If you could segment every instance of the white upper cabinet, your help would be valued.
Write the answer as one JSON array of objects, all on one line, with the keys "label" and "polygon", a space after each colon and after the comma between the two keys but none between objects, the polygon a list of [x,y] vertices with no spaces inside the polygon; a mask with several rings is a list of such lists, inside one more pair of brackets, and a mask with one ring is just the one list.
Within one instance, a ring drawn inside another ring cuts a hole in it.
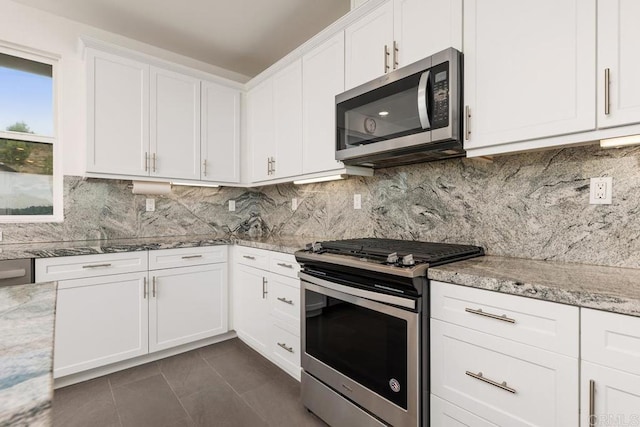
[{"label": "white upper cabinet", "polygon": [[350,89],[382,75],[393,69],[394,48],[393,29],[393,2],[387,2],[360,19],[345,29],[345,83],[346,89]]},{"label": "white upper cabinet", "polygon": [[311,173],[335,169],[343,166],[341,162],[335,161],[336,137],[336,127],[335,96],[344,91],[344,33],[340,32],[336,35],[304,56],[303,61],[303,118],[302,122],[303,134],[303,174]]},{"label": "white upper cabinet", "polygon": [[151,158],[150,162],[151,176],[185,179],[200,179],[200,80],[192,77],[151,66],[150,107],[150,118],[151,140],[150,144]]},{"label": "white upper cabinet", "polygon": [[240,91],[213,83],[202,81],[202,87],[201,104],[202,108],[201,113],[201,158],[200,179],[204,181],[237,183],[240,179],[239,160],[240,140]]},{"label": "white upper cabinet", "polygon": [[385,3],[346,28],[345,33],[345,64],[346,76],[345,83],[346,89],[350,89],[396,69],[450,47],[460,50],[462,46],[462,0],[394,0]]},{"label": "white upper cabinet", "polygon": [[408,65],[432,54],[451,47],[462,51],[462,0],[394,0],[394,38],[398,52],[396,53],[399,66]]},{"label": "white upper cabinet", "polygon": [[595,74],[596,0],[531,0],[514,2],[510,0],[464,0],[465,103],[469,108],[470,118],[466,148],[475,148],[591,130],[595,128],[595,109],[594,98]]},{"label": "white upper cabinet", "polygon": [[98,173],[140,175],[148,175],[148,165],[145,160],[149,149],[149,65],[140,62],[91,49],[87,49],[87,86],[88,90],[87,119],[88,134],[87,151],[87,171]]},{"label": "white upper cabinet", "polygon": [[298,59],[279,72],[274,77],[274,125],[276,150],[272,164],[273,173],[276,178],[287,177],[302,174],[302,60]]},{"label": "white upper cabinet", "polygon": [[[597,69],[598,83],[598,126],[602,128],[635,123],[640,123],[640,58],[638,54],[640,50],[640,27],[638,23],[640,16],[640,3],[636,0],[598,0],[598,65]],[[609,94],[608,100],[606,94],[607,89]],[[608,110],[604,107],[608,102]]]},{"label": "white upper cabinet", "polygon": [[271,159],[275,150],[274,122],[273,105],[273,79],[268,79],[249,91],[247,96],[248,112],[248,128],[250,143],[251,169],[251,180],[255,182],[267,180],[271,178]]}]

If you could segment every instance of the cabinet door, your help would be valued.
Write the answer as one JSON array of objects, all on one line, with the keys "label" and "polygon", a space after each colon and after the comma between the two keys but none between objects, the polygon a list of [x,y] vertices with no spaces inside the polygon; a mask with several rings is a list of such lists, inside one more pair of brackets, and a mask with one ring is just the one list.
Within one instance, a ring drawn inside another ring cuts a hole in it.
[{"label": "cabinet door", "polygon": [[464,0],[465,103],[470,107],[469,139],[465,143],[466,148],[476,148],[590,130],[595,128],[595,109],[593,92],[595,85],[595,0],[531,0],[514,2],[510,0]]},{"label": "cabinet door", "polygon": [[341,32],[303,57],[303,174],[312,173],[330,170],[342,167],[342,163],[335,160],[336,140],[336,127],[335,96],[344,91],[344,33]]},{"label": "cabinet door", "polygon": [[269,158],[274,156],[275,152],[273,99],[273,79],[268,79],[249,91],[247,96],[248,110],[248,130],[250,142],[250,146],[252,173],[252,182],[264,181],[271,178],[269,163]]},{"label": "cabinet door", "polygon": [[270,338],[269,334],[270,326],[268,292],[267,273],[261,270],[237,264],[234,273],[234,326],[239,337],[255,349],[266,355],[268,354]]},{"label": "cabinet door", "polygon": [[149,332],[149,348],[151,352],[168,348],[221,334],[227,332],[227,264],[212,264],[209,265],[150,271],[151,285]]},{"label": "cabinet door", "polygon": [[497,425],[489,422],[466,411],[432,394],[430,396],[430,409],[429,407],[430,422],[432,426],[445,427],[461,427],[465,426],[474,427],[497,427]]},{"label": "cabinet door", "polygon": [[148,350],[148,331],[147,272],[58,281],[56,310],[54,376],[60,377],[146,354]]},{"label": "cabinet door", "polygon": [[302,170],[302,60],[298,59],[279,72],[273,77],[274,91],[274,104],[272,108],[274,112],[275,138],[276,152],[273,166],[275,178],[287,177],[301,174]]},{"label": "cabinet door", "polygon": [[150,164],[151,176],[184,179],[200,179],[200,81],[192,77],[170,71],[152,67],[151,72],[150,98],[151,158]]},{"label": "cabinet door", "polygon": [[[622,372],[615,369],[605,367],[587,362],[581,362],[581,425],[586,427],[591,425],[600,426],[627,426],[640,425],[640,376]],[[589,413],[591,398],[595,405],[593,414]],[[593,395],[591,391],[591,381],[593,381]],[[590,418],[594,424],[589,423]]]},{"label": "cabinet door", "polygon": [[[345,31],[345,85],[347,90],[376,78],[393,69],[393,2],[389,1],[352,24]],[[385,46],[387,54],[385,54]]]},{"label": "cabinet door", "polygon": [[[598,7],[598,115],[598,127],[609,127],[640,122],[640,66],[640,59],[637,54],[640,50],[640,27],[637,23],[640,19],[640,3],[636,0],[598,0]],[[609,70],[609,85],[610,93],[609,104],[610,110],[608,114],[605,110],[605,72]]]},{"label": "cabinet door", "polygon": [[138,175],[149,175],[146,157],[149,152],[149,66],[140,62],[93,50],[87,49],[87,129],[88,133],[87,154],[87,171],[99,173]]},{"label": "cabinet door", "polygon": [[394,38],[397,42],[398,50],[397,55],[399,66],[405,66],[442,50],[452,47],[462,51],[462,0],[394,0]]},{"label": "cabinet door", "polygon": [[202,163],[200,179],[205,181],[237,183],[240,179],[239,166],[240,138],[240,94],[238,90],[207,82],[202,82],[202,104],[201,119],[202,123],[201,148],[201,159]]}]

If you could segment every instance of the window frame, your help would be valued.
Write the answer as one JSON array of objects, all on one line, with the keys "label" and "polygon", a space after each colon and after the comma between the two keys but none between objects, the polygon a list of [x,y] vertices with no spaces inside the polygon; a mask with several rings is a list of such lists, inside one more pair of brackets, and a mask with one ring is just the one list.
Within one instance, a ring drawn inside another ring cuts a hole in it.
[{"label": "window frame", "polygon": [[52,69],[53,131],[51,136],[32,134],[0,130],[0,138],[21,141],[51,144],[53,148],[53,214],[49,215],[0,215],[0,224],[21,223],[34,223],[63,222],[64,218],[63,205],[63,174],[62,149],[59,136],[61,124],[60,103],[61,84],[60,71],[60,56],[0,40],[0,53],[50,65]]}]

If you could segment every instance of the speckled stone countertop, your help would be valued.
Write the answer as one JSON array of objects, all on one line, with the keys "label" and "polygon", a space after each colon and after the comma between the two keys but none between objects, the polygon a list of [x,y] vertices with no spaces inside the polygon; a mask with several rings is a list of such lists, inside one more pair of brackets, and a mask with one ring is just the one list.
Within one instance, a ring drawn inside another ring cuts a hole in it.
[{"label": "speckled stone countertop", "polygon": [[56,283],[41,283],[35,284],[0,287],[0,426],[50,426],[51,401],[53,393],[53,380],[52,376],[54,325],[56,294]]},{"label": "speckled stone countertop", "polygon": [[555,302],[631,315],[640,316],[640,269],[598,266],[583,264],[523,259],[493,256],[485,256],[428,269],[428,277],[433,280],[501,292]]},{"label": "speckled stone countertop", "polygon": [[274,237],[254,239],[238,238],[235,239],[235,243],[241,246],[245,246],[291,254],[298,250],[305,248],[306,244],[324,240],[320,238],[305,237],[287,236],[285,237],[281,236],[279,237]]}]

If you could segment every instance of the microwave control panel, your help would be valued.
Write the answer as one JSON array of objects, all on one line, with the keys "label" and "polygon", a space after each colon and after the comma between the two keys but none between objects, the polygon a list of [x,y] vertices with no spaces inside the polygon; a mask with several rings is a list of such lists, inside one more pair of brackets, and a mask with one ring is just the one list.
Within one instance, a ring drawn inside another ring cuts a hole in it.
[{"label": "microwave control panel", "polygon": [[449,62],[444,62],[446,63],[439,64],[431,69],[431,76],[432,96],[430,108],[432,112],[431,118],[431,128],[434,129],[447,127],[449,123]]}]

